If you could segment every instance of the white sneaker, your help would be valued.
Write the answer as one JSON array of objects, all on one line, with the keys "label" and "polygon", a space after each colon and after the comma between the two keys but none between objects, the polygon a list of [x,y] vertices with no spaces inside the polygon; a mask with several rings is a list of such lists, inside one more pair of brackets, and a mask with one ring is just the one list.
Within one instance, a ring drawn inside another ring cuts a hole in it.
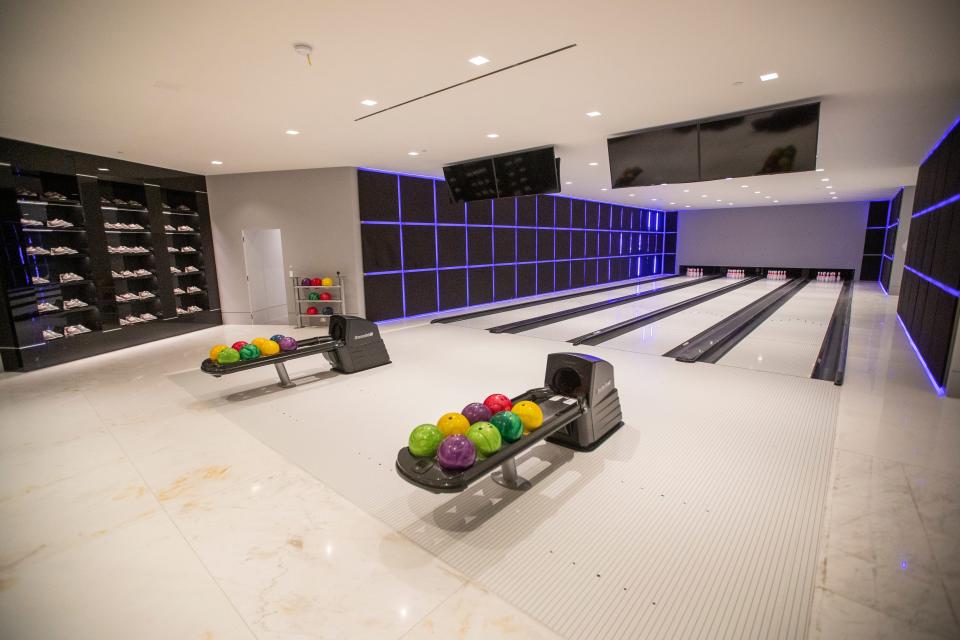
[{"label": "white sneaker", "polygon": [[190,313],[187,310],[180,307],[177,307],[176,311],[178,315],[186,315]]},{"label": "white sneaker", "polygon": [[84,326],[85,325],[80,324],[78,325],[74,325],[68,326],[64,328],[64,334],[68,337],[75,336],[92,331]]},{"label": "white sneaker", "polygon": [[47,220],[47,226],[51,228],[70,228],[75,226],[74,224],[68,221],[60,219],[55,218]]},{"label": "white sneaker", "polygon": [[31,278],[32,285],[36,286],[50,284],[49,280],[39,276],[35,276]]},{"label": "white sneaker", "polygon": [[123,249],[125,249],[125,247],[116,246],[118,247],[110,246],[108,246],[108,253],[113,254],[117,254],[124,253]]},{"label": "white sneaker", "polygon": [[31,246],[27,247],[26,252],[27,255],[50,255],[51,252],[42,247],[35,246]]},{"label": "white sneaker", "polygon": [[176,208],[176,211],[187,213],[191,213],[193,212],[190,208],[185,205],[181,205]]},{"label": "white sneaker", "polygon": [[182,225],[176,228],[176,230],[182,232],[193,232],[194,230],[193,228],[187,225]]},{"label": "white sneaker", "polygon": [[51,255],[74,255],[79,253],[78,251],[70,247],[62,246],[54,247],[50,250]]},{"label": "white sneaker", "polygon": [[177,295],[182,295],[186,293],[182,288],[178,287],[177,287],[172,291]]},{"label": "white sneaker", "polygon": [[168,252],[171,253],[176,253],[180,251],[176,247],[167,247]]},{"label": "white sneaker", "polygon": [[137,201],[133,200],[129,200],[127,204],[131,207],[138,208],[143,208],[143,205]]},{"label": "white sneaker", "polygon": [[129,223],[126,227],[127,229],[132,230],[144,230],[144,228],[141,224],[137,223]]},{"label": "white sneaker", "polygon": [[174,266],[170,266],[170,272],[173,274],[182,274],[183,272],[178,268]]},{"label": "white sneaker", "polygon": [[195,313],[204,310],[200,307],[195,305],[190,305],[192,306],[188,306],[187,310],[191,313]]},{"label": "white sneaker", "polygon": [[140,315],[140,319],[144,321],[152,321],[157,320],[157,317],[150,313],[144,313]]},{"label": "white sneaker", "polygon": [[105,222],[104,224],[104,228],[108,230],[114,230],[118,228],[117,224],[109,222]]},{"label": "white sneaker", "polygon": [[149,276],[153,274],[148,270],[140,268],[133,272],[135,276]]},{"label": "white sneaker", "polygon": [[139,246],[134,247],[135,252],[141,254],[150,253],[150,252],[147,248],[137,245]]},{"label": "white sneaker", "polygon": [[80,276],[71,272],[60,274],[59,278],[61,283],[80,281],[85,280]]},{"label": "white sneaker", "polygon": [[150,291],[141,291],[139,295],[140,300],[141,299],[147,299],[154,298],[157,296]]},{"label": "white sneaker", "polygon": [[200,271],[197,267],[190,265],[185,268],[185,272],[188,273],[197,273]]},{"label": "white sneaker", "polygon": [[188,286],[186,290],[187,293],[198,293],[203,292],[201,291],[203,290],[198,287],[194,286]]},{"label": "white sneaker", "polygon": [[53,312],[60,311],[60,308],[50,303],[42,302],[37,304],[37,309],[39,313],[48,313]]},{"label": "white sneaker", "polygon": [[23,227],[43,227],[43,222],[26,218],[21,217],[20,222]]},{"label": "white sneaker", "polygon": [[111,270],[111,274],[112,278],[117,279],[122,279],[126,277],[121,273]]},{"label": "white sneaker", "polygon": [[163,210],[170,210],[171,208],[169,204],[165,203],[161,203],[161,206]]},{"label": "white sneaker", "polygon": [[123,278],[132,278],[136,277],[136,276],[135,272],[129,270],[125,270],[121,272],[121,274]]},{"label": "white sneaker", "polygon": [[166,224],[164,228],[166,230],[164,231],[173,232],[177,230],[177,228],[172,225],[168,224]]},{"label": "white sneaker", "polygon": [[80,308],[89,306],[87,303],[79,299],[73,298],[75,299],[69,299],[64,301],[63,306],[64,310],[67,310],[76,308]]},{"label": "white sneaker", "polygon": [[48,330],[43,330],[42,335],[44,339],[48,341],[64,337],[62,336],[64,335],[50,329],[46,329]]},{"label": "white sneaker", "polygon": [[197,250],[190,246],[184,246],[179,250],[183,253],[190,253],[197,252],[195,251]]}]

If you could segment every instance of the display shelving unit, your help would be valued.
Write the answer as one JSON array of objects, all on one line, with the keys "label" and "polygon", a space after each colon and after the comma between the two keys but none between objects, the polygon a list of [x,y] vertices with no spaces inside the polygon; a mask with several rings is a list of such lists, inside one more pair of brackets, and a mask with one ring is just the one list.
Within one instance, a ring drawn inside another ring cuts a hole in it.
[{"label": "display shelving unit", "polygon": [[[345,299],[345,289],[343,285],[343,277],[340,271],[336,271],[335,284],[330,286],[312,285],[301,285],[302,280],[309,276],[303,275],[290,275],[295,295],[297,314],[297,327],[303,327],[323,326],[329,324],[329,319],[333,314],[346,314]],[[310,294],[315,293],[319,295],[325,292],[331,295],[331,300],[310,299]],[[310,314],[306,312],[311,307],[317,308],[318,313]]]}]

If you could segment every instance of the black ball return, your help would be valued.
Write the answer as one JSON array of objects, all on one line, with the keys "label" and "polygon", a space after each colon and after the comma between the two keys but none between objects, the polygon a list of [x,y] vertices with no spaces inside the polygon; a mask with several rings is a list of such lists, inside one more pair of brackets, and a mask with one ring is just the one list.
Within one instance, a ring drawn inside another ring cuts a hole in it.
[{"label": "black ball return", "polygon": [[513,404],[527,399],[538,404],[544,415],[542,426],[512,443],[505,443],[500,450],[463,471],[444,470],[433,457],[416,457],[404,446],[397,454],[396,469],[403,479],[420,488],[436,493],[450,493],[463,491],[471,484],[499,467],[492,477],[495,482],[510,489],[523,490],[530,488],[530,483],[517,474],[516,457],[544,440],[583,452],[595,449],[623,424],[618,394],[613,377],[613,368],[610,363],[590,355],[573,353],[555,353],[548,356],[544,387],[529,390],[512,399]]},{"label": "black ball return", "polygon": [[201,363],[201,372],[217,377],[270,365],[274,366],[280,379],[279,386],[283,388],[295,387],[285,367],[287,361],[322,353],[334,370],[344,373],[351,373],[391,363],[377,325],[357,316],[334,315],[331,319],[329,336],[313,337],[298,341],[298,350],[229,364],[220,364],[208,358]]}]

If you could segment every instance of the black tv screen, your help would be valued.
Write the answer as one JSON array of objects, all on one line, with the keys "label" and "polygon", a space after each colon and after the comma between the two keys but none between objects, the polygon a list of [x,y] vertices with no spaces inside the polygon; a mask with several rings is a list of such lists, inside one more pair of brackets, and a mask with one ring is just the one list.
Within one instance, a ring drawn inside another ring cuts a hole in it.
[{"label": "black tv screen", "polygon": [[819,116],[819,103],[766,110],[745,115],[700,122],[700,180],[706,181],[728,178],[815,170],[816,166]]},{"label": "black tv screen", "polygon": [[682,126],[645,131],[608,139],[608,153],[612,188],[634,187],[673,183],[695,182],[699,179],[697,123]]},{"label": "black tv screen", "polygon": [[554,152],[554,147],[541,148],[493,157],[499,198],[503,197],[555,193],[560,192],[558,164]]},{"label": "black tv screen", "polygon": [[443,167],[444,176],[449,187],[450,193],[457,202],[480,200],[497,197],[494,164],[492,159],[485,159],[454,164]]}]

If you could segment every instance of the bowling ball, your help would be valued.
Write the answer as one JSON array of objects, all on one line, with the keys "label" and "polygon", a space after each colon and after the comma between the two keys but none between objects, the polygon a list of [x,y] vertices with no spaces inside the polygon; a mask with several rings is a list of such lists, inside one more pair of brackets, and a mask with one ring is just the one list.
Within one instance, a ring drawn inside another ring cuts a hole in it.
[{"label": "bowling ball", "polygon": [[540,427],[543,422],[543,414],[541,409],[536,403],[529,401],[522,401],[513,405],[512,412],[516,414],[520,419],[526,431],[531,431]]},{"label": "bowling ball", "polygon": [[322,313],[325,315],[332,315],[333,313],[333,308],[328,306],[323,308]]},{"label": "bowling ball", "polygon": [[237,341],[231,345],[233,349],[238,351],[239,352],[241,348],[247,344],[247,342],[245,341]]},{"label": "bowling ball", "polygon": [[523,424],[520,418],[511,411],[502,411],[493,415],[489,422],[495,426],[501,434],[503,439],[508,442],[513,442],[521,438],[523,434]]},{"label": "bowling ball", "polygon": [[492,394],[485,399],[483,403],[493,414],[503,411],[509,411],[512,407],[512,401],[506,396],[502,394]]},{"label": "bowling ball", "polygon": [[332,295],[327,292],[323,292],[319,294],[319,300],[326,301],[327,301],[332,299]]},{"label": "bowling ball", "polygon": [[445,436],[460,435],[465,435],[470,425],[469,421],[460,413],[451,412],[443,415],[437,422],[437,426]]},{"label": "bowling ball", "polygon": [[416,456],[422,456],[431,457],[435,455],[444,437],[443,433],[434,425],[430,424],[421,424],[413,429],[409,437],[408,445],[411,453]]},{"label": "bowling ball", "polygon": [[311,284],[311,279],[309,278],[303,278],[301,281],[301,286],[310,286]]},{"label": "bowling ball", "polygon": [[267,341],[267,339],[262,337],[258,337],[251,340],[250,343],[257,346],[258,348],[262,350],[262,344]]},{"label": "bowling ball", "polygon": [[466,469],[473,465],[476,459],[476,448],[472,441],[463,435],[452,435],[444,438],[439,447],[437,453],[437,460],[443,469],[454,470],[461,470]]},{"label": "bowling ball", "polygon": [[320,300],[320,295],[316,292],[310,292],[307,299],[310,300]]},{"label": "bowling ball", "polygon": [[216,361],[219,353],[223,350],[229,348],[227,345],[217,345],[212,347],[209,353],[210,360]]},{"label": "bowling ball", "polygon": [[245,345],[240,349],[239,354],[241,360],[250,360],[258,358],[260,355],[260,349],[254,344],[250,343]]},{"label": "bowling ball", "polygon": [[311,306],[305,311],[306,315],[317,315],[318,311],[316,307],[315,306]]},{"label": "bowling ball", "polygon": [[283,337],[278,343],[281,351],[285,352],[289,352],[296,351],[298,347],[298,343],[294,338],[290,337]]},{"label": "bowling ball", "polygon": [[333,286],[333,282],[332,278],[326,277],[322,279],[322,286]]},{"label": "bowling ball", "polygon": [[271,336],[270,340],[279,343],[280,341],[284,336],[281,334],[276,334],[272,336]]},{"label": "bowling ball", "polygon": [[229,364],[234,363],[240,360],[240,353],[235,349],[228,347],[218,353],[216,360],[219,364]]},{"label": "bowling ball", "polygon": [[276,355],[280,352],[280,348],[279,344],[275,341],[271,340],[265,340],[264,342],[258,345],[260,351],[263,356],[271,356]]},{"label": "bowling ball", "polygon": [[321,286],[323,281],[319,278],[313,278],[311,281],[311,286]]},{"label": "bowling ball", "polygon": [[486,457],[491,455],[500,449],[502,445],[502,437],[500,431],[492,424],[488,422],[477,422],[468,429],[466,436],[474,445],[479,455]]},{"label": "bowling ball", "polygon": [[492,413],[488,407],[481,403],[475,403],[477,402],[466,405],[461,413],[469,422],[471,424],[478,422],[486,422],[490,420]]}]

